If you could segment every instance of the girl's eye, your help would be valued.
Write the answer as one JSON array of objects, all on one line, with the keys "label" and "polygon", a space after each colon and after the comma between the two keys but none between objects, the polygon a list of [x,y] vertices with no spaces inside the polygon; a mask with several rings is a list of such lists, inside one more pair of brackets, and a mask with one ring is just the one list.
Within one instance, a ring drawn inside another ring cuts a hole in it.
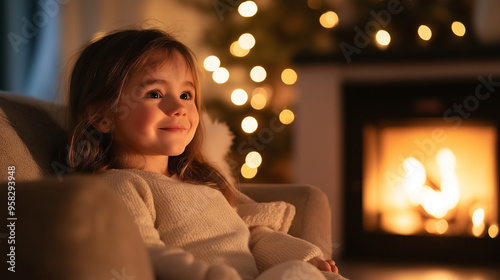
[{"label": "girl's eye", "polygon": [[160,98],[162,97],[160,93],[157,91],[151,91],[147,93],[146,96],[147,97],[155,99]]},{"label": "girl's eye", "polygon": [[188,100],[192,98],[192,94],[189,92],[185,92],[181,94],[180,98],[186,100]]}]

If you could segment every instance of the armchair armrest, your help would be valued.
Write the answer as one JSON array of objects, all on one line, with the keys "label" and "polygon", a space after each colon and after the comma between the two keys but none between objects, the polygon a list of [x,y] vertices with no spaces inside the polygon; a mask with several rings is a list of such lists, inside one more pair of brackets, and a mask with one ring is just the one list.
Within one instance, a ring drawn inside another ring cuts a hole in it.
[{"label": "armchair armrest", "polygon": [[285,184],[241,184],[241,191],[248,196],[258,202],[283,201],[293,204],[296,209],[296,214],[289,231],[290,235],[309,241],[319,247],[323,252],[325,259],[332,259],[331,232],[331,212],[327,197],[321,190],[316,187],[309,185]]},{"label": "armchair armrest", "polygon": [[131,279],[132,275],[136,279],[153,279],[153,273],[149,258],[138,231],[122,202],[99,179],[88,176],[68,176],[61,182],[54,178],[28,182],[16,182],[15,231],[15,273],[16,279],[30,279],[34,276],[39,279]]}]

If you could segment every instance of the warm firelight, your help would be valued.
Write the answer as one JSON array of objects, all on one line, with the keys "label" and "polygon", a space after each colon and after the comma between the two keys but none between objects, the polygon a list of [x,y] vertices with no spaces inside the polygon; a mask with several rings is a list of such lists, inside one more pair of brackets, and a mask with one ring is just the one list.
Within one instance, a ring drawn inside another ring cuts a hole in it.
[{"label": "warm firelight", "polygon": [[363,221],[366,231],[379,231],[403,235],[440,235],[485,237],[496,238],[498,234],[498,196],[496,150],[497,135],[496,128],[492,125],[476,122],[465,122],[459,127],[441,126],[444,122],[439,119],[394,124],[372,125],[364,128],[363,204]]},{"label": "warm firelight", "polygon": [[428,181],[425,168],[417,159],[410,157],[403,161],[403,168],[406,174],[403,180],[403,185],[409,200],[414,206],[421,205],[426,212],[439,219],[443,217],[458,204],[460,197],[460,193],[458,179],[455,172],[456,159],[452,151],[446,148],[442,148],[436,155],[436,161],[438,166],[441,179],[440,190],[436,190],[430,186],[424,184]]},{"label": "warm firelight", "polygon": [[495,238],[497,237],[499,232],[499,228],[498,225],[493,225],[489,227],[488,232],[488,233],[491,238]]}]

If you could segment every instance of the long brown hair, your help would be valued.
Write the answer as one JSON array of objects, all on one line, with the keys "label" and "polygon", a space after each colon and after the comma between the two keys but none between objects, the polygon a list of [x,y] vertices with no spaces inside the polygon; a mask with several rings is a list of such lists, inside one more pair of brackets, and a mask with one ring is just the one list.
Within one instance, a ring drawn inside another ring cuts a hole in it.
[{"label": "long brown hair", "polygon": [[[165,55],[164,61],[157,61],[163,64],[175,50],[179,52],[185,60],[192,73],[196,89],[195,103],[199,113],[202,109],[199,80],[195,58],[191,50],[170,35],[158,29],[133,29],[113,32],[96,41],[89,44],[84,48],[75,64],[70,81],[68,115],[71,127],[67,162],[74,171],[88,173],[101,173],[112,168],[120,168],[118,159],[114,153],[112,137],[112,133],[102,133],[92,125],[101,121],[110,112],[117,112],[117,106],[128,80],[139,71],[144,71],[143,67],[150,56],[156,51],[161,50]],[[187,182],[207,185],[220,190],[231,204],[236,204],[236,188],[229,183],[222,174],[207,162],[201,152],[201,142],[203,138],[203,122],[201,117],[200,122],[193,139],[181,155],[169,157],[168,172],[172,174],[177,174],[180,180]]]}]

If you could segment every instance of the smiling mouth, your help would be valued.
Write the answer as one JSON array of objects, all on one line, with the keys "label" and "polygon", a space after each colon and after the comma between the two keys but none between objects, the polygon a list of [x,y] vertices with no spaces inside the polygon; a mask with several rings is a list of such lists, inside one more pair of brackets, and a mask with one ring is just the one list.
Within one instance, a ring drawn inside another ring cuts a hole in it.
[{"label": "smiling mouth", "polygon": [[187,129],[180,127],[168,127],[166,128],[159,128],[159,129],[164,131],[171,132],[180,133],[185,131]]}]

